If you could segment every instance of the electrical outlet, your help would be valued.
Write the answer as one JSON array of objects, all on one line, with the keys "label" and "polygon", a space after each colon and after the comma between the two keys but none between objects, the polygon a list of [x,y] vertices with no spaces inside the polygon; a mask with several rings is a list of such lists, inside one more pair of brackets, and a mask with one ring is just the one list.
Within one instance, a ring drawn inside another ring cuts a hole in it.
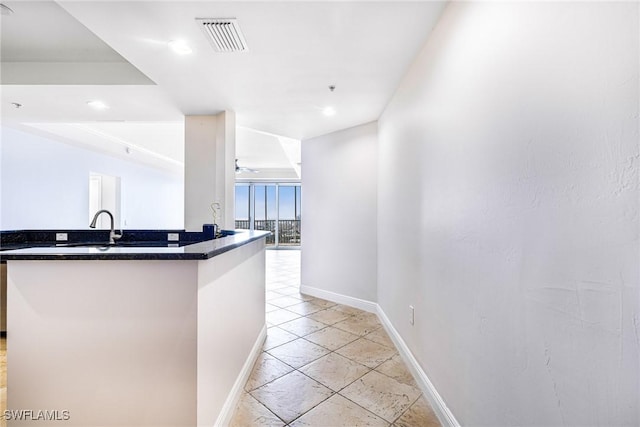
[{"label": "electrical outlet", "polygon": [[409,316],[410,314],[409,321],[412,326],[413,324],[414,326],[415,316],[415,311],[413,306],[411,305],[409,305],[409,309],[410,311]]},{"label": "electrical outlet", "polygon": [[168,233],[167,236],[167,240],[170,241],[179,241],[179,233]]},{"label": "electrical outlet", "polygon": [[56,241],[67,241],[68,239],[68,234],[66,233],[56,233]]}]

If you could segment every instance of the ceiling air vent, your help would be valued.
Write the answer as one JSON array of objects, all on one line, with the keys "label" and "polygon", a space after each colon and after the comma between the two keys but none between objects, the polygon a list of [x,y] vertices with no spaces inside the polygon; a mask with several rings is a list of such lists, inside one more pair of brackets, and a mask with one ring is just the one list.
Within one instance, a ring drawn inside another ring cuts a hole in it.
[{"label": "ceiling air vent", "polygon": [[198,24],[204,32],[216,51],[223,52],[241,52],[248,51],[247,45],[238,23],[236,19],[208,18],[195,18]]}]

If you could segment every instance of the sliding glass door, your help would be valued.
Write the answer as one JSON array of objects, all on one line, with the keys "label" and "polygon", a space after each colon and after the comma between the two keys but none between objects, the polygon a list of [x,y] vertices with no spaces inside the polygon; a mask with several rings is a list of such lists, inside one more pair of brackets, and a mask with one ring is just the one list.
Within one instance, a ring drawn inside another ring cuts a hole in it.
[{"label": "sliding glass door", "polygon": [[276,243],[275,239],[276,235],[277,217],[276,185],[253,185],[254,195],[254,204],[255,208],[253,218],[253,229],[271,231],[272,233],[266,240],[267,245],[275,245]]},{"label": "sliding glass door", "polygon": [[278,241],[281,246],[300,246],[300,186],[290,185],[278,185]]},{"label": "sliding glass door", "polygon": [[301,215],[301,189],[300,184],[282,183],[237,183],[236,188],[236,228],[240,229],[263,230],[271,231],[272,235],[267,238],[267,245],[277,247],[295,247],[300,245],[301,237],[300,227]]}]

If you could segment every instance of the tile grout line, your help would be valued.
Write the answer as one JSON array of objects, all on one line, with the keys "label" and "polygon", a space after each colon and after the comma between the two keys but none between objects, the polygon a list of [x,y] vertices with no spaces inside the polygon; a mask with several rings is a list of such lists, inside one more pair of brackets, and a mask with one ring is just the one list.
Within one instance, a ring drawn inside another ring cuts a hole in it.
[{"label": "tile grout line", "polygon": [[[370,367],[341,354],[335,351],[350,344],[351,342],[332,350],[318,344],[316,344],[329,351],[329,353],[312,360],[298,368],[295,368],[284,361],[271,354],[266,351],[268,354],[284,364],[292,368],[293,370],[258,387],[256,389],[271,383],[293,372],[297,372],[305,376],[311,380],[330,390],[332,394],[317,404],[307,410],[291,421],[293,422],[304,415],[325,402],[334,395],[337,394],[353,403],[355,405],[383,420],[389,422],[379,415],[353,401],[340,392],[373,371],[386,377],[396,381],[399,383],[404,384],[394,378],[387,375],[381,372],[377,371],[377,368],[398,354],[397,348],[394,355],[385,359],[373,368]],[[353,380],[336,391],[300,370],[318,360],[331,354],[332,352],[350,361],[368,369],[369,370]],[[417,398],[392,422],[390,422],[390,425],[399,419],[405,412],[409,410],[422,395],[421,391]],[[265,404],[256,397],[252,395],[255,399],[268,408]],[[306,340],[305,341],[315,344],[316,343]],[[304,337],[300,337],[297,339],[304,339]]]},{"label": "tile grout line", "polygon": [[[372,368],[337,352],[340,349],[362,338],[367,339],[362,336],[333,350],[307,340],[303,337],[297,338],[319,346],[330,352],[314,359],[303,365],[298,368],[296,368],[266,351],[268,354],[284,364],[292,368],[293,370],[260,386],[259,388],[293,372],[297,372],[303,375],[324,387],[330,390],[332,394],[317,404],[307,410],[291,421],[291,423],[325,402],[334,395],[337,394],[353,403],[355,405],[359,407],[392,425],[406,413],[419,399],[423,394],[420,390],[413,386],[402,382],[384,373],[376,370],[383,364],[390,360],[398,354],[398,350],[394,347],[395,353],[391,356],[385,359]],[[370,410],[353,401],[341,393],[345,389],[359,380],[366,375],[372,372],[373,371],[390,379],[413,388],[420,392],[417,398],[391,422]],[[302,371],[301,369],[333,353],[368,369],[368,371],[359,376],[336,391]],[[369,340],[369,341],[387,348],[392,349],[382,344]],[[306,335],[311,335],[313,332]],[[317,331],[327,328],[323,328]],[[260,401],[264,406],[264,403]]]},{"label": "tile grout line", "polygon": [[389,424],[389,426],[393,425],[394,422],[390,422],[388,421],[384,418],[370,410],[362,406],[346,396],[343,395],[338,392],[337,394],[338,394],[345,399],[349,401],[355,405],[374,415],[376,417],[381,419]]},{"label": "tile grout line", "polygon": [[267,411],[273,415],[278,419],[286,426],[288,426],[288,422],[287,424],[281,417],[276,414],[268,407],[262,402],[250,393],[251,392],[244,392],[250,396],[266,409],[267,409]]},{"label": "tile grout line", "polygon": [[[324,404],[336,394],[367,413],[371,414],[391,426],[407,413],[424,394],[414,386],[392,377],[377,370],[383,365],[398,355],[400,350],[394,345],[390,346],[382,338],[379,342],[367,337],[383,329],[379,317],[375,317],[377,327],[363,334],[357,333],[340,328],[336,325],[367,313],[363,310],[356,309],[358,313],[348,312],[337,310],[336,311],[347,317],[331,324],[310,317],[337,307],[349,307],[342,304],[325,305],[333,303],[313,296],[308,299],[300,299],[299,282],[299,275],[294,274],[297,284],[280,286],[287,281],[279,281],[276,289],[267,286],[267,290],[282,296],[280,297],[274,296],[265,302],[276,308],[271,311],[285,310],[299,317],[276,324],[269,323],[269,328],[276,327],[296,338],[267,349],[263,349],[263,352],[293,370],[285,374],[272,379],[268,382],[254,389],[255,390],[294,372],[300,374],[331,392],[331,394],[287,423],[280,417],[271,411],[268,406],[245,390],[250,395],[278,419],[288,426],[315,409]],[[419,392],[418,396],[391,422],[379,415],[355,402],[342,394],[344,390],[373,371],[389,379],[410,387]],[[364,373],[341,387],[336,391],[308,375],[301,370],[323,358],[331,355],[333,353],[338,356],[367,369]],[[300,339],[323,349],[326,353],[309,361],[297,369],[269,352]],[[373,368],[339,353],[339,350],[361,339],[393,351],[393,355],[385,358],[378,363]],[[356,338],[333,349],[312,341],[306,337],[329,328],[333,329],[352,335]],[[304,318],[320,323],[326,326],[301,335],[280,327],[284,324],[296,321]],[[311,313],[302,314],[289,310],[287,308],[306,302],[320,309]],[[298,300],[301,302],[281,307],[269,301],[287,297]],[[288,263],[279,257],[278,262],[274,264],[275,270]],[[273,277],[283,277],[277,273],[267,273]],[[322,305],[313,303],[318,300],[323,301]]]}]

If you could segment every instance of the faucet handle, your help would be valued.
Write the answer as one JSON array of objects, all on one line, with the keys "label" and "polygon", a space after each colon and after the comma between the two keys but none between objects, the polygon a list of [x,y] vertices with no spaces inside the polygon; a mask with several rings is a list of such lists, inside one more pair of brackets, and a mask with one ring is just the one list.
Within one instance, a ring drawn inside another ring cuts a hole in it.
[{"label": "faucet handle", "polygon": [[120,239],[123,235],[123,233],[121,231],[119,234],[115,232],[115,230],[110,232],[110,241],[111,243],[115,243],[115,241]]}]

